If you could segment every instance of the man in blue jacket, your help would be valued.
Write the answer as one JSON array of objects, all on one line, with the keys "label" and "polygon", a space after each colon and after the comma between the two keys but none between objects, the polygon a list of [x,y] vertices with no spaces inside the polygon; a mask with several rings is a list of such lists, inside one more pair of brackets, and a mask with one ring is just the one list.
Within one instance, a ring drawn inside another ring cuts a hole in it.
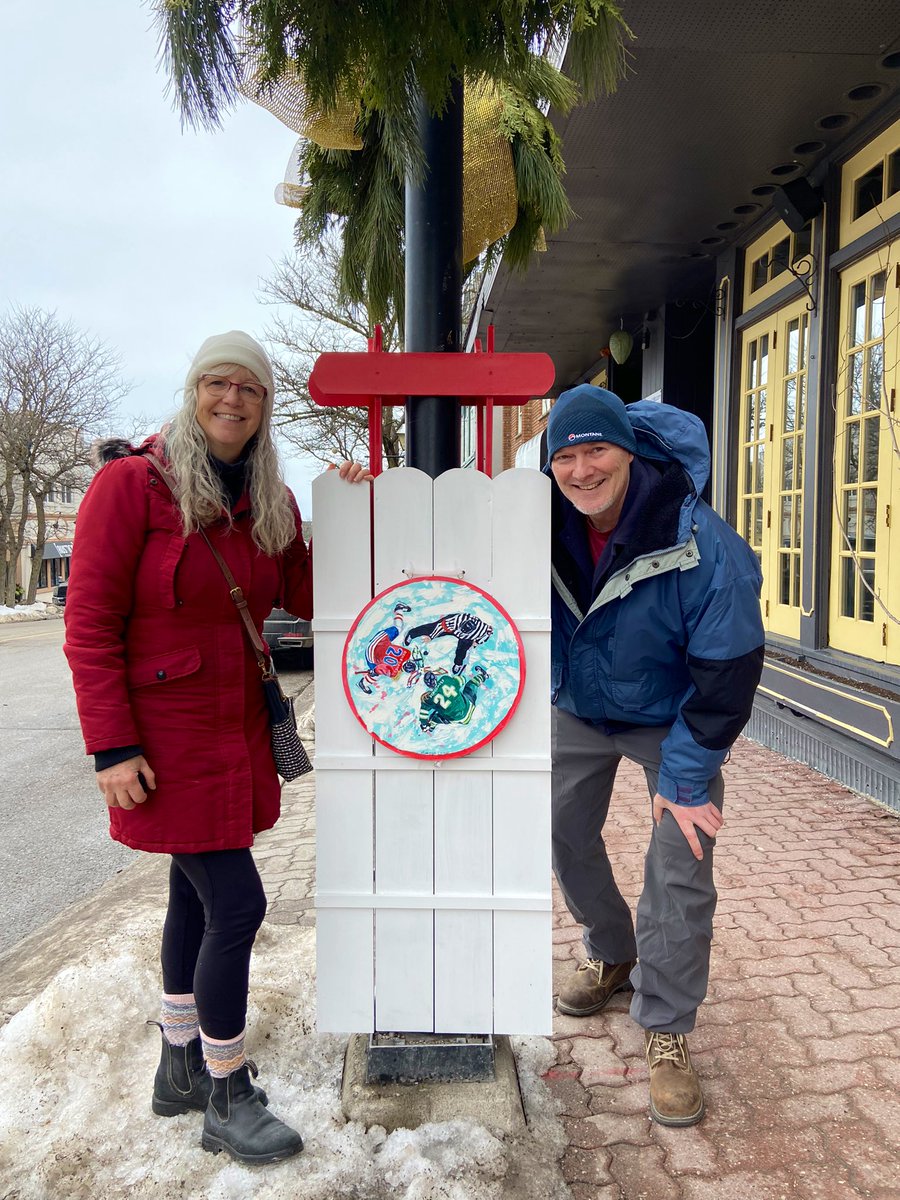
[{"label": "man in blue jacket", "polygon": [[[687,1126],[702,1119],[705,1104],[684,1036],[693,1029],[698,1007],[706,995],[714,909],[713,844],[723,821],[722,765],[749,716],[763,661],[764,639],[759,603],[761,575],[754,551],[699,496],[710,473],[708,440],[699,418],[667,405],[646,401],[627,406],[605,389],[583,384],[558,397],[548,421],[548,472],[554,478],[552,566],[553,832],[554,868],[569,909],[583,927],[587,959],[559,991],[557,1006],[560,1012],[581,1017],[601,1010],[616,992],[634,987],[631,1015],[645,1031],[652,1118],[664,1125]],[[602,836],[618,764],[623,756],[642,765],[653,807],[651,833],[636,921],[616,885]]]}]

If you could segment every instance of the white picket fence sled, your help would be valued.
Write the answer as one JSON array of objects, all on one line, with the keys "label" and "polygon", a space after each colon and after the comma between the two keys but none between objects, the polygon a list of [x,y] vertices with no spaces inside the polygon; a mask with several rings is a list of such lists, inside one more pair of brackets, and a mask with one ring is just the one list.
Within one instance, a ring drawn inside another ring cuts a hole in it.
[{"label": "white picket fence sled", "polygon": [[[325,1032],[438,1032],[450,1034],[547,1034],[551,1027],[551,930],[549,668],[549,481],[533,469],[510,470],[493,479],[472,470],[450,470],[434,480],[417,469],[388,469],[375,480],[371,516],[369,487],[346,485],[333,470],[314,481],[315,569],[318,1030]],[[456,577],[485,589],[509,614],[522,635],[527,679],[516,713],[493,741],[469,755],[437,763],[403,756],[374,742],[355,717],[344,696],[341,663],[346,634],[372,596],[405,579],[432,574]]]}]

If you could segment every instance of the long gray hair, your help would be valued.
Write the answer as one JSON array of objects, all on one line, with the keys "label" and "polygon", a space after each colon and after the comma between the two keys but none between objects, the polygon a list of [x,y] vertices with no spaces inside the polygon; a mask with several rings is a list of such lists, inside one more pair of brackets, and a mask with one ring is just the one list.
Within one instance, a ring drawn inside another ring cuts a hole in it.
[{"label": "long gray hair", "polygon": [[[185,387],[183,404],[172,421],[162,429],[163,448],[177,482],[177,496],[186,535],[212,523],[230,509],[221,482],[210,460],[209,447],[204,433],[197,420],[198,400],[196,380]],[[252,538],[261,551],[270,556],[281,552],[294,540],[297,530],[294,513],[283,478],[278,452],[271,434],[272,398],[268,392],[263,402],[260,425],[249,449],[246,478],[253,519]],[[226,377],[238,368],[234,364],[221,364],[209,371]]]}]

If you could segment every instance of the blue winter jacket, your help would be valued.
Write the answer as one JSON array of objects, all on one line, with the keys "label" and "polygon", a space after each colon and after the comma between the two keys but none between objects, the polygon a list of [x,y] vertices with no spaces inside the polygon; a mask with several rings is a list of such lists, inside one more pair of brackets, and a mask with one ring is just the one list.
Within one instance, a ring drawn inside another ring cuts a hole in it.
[{"label": "blue winter jacket", "polygon": [[672,726],[662,744],[659,794],[673,802],[697,807],[708,801],[707,788],[748,719],[763,663],[764,637],[759,602],[761,575],[755,552],[699,497],[710,472],[709,441],[699,418],[666,404],[643,401],[626,406],[638,443],[621,517],[595,569],[590,557],[585,518],[553,486],[552,595],[552,700],[559,707],[610,731],[629,726]]}]

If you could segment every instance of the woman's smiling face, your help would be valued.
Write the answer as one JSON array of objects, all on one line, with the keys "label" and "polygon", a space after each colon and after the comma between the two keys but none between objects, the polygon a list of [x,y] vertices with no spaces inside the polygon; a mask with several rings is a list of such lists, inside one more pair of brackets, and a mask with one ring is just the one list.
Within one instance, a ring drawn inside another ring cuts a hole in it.
[{"label": "woman's smiling face", "polygon": [[[210,372],[202,375],[197,385],[197,421],[204,433],[213,456],[225,462],[234,462],[239,459],[247,443],[260,427],[263,410],[263,400],[257,400],[250,390],[241,385],[254,384],[253,392],[262,387],[256,377],[246,368],[236,367],[226,375]],[[232,384],[222,396],[218,380]]]}]

